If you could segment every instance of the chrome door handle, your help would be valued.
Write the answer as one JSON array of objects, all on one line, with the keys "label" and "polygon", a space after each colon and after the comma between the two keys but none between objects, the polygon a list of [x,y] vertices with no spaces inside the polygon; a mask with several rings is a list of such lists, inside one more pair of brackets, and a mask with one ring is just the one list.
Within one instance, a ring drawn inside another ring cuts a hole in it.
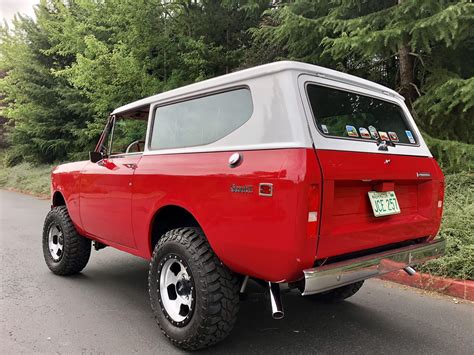
[{"label": "chrome door handle", "polygon": [[131,164],[123,164],[124,166],[130,169],[136,170],[135,169],[137,168],[137,164],[133,163],[129,163]]}]

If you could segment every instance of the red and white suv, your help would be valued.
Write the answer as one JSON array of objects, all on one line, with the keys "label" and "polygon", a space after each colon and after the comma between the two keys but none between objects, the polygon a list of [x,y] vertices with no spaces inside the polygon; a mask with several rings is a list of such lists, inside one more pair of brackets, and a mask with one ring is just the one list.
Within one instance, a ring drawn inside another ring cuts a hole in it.
[{"label": "red and white suv", "polygon": [[444,241],[435,238],[439,229],[443,205],[444,179],[401,96],[392,90],[369,81],[321,67],[295,62],[278,62],[237,72],[163,93],[128,104],[112,112],[95,150],[90,155],[90,160],[59,165],[52,173],[52,208],[46,218],[43,234],[43,250],[48,267],[56,274],[68,275],[82,271],[89,259],[92,240],[96,249],[109,246],[150,260],[149,287],[152,309],[163,332],[176,345],[185,349],[198,349],[212,345],[229,335],[237,315],[240,292],[244,292],[249,277],[268,286],[274,318],[284,317],[279,291],[282,282],[315,299],[338,300],[354,295],[365,279],[400,269],[414,273],[411,266],[443,254]]}]

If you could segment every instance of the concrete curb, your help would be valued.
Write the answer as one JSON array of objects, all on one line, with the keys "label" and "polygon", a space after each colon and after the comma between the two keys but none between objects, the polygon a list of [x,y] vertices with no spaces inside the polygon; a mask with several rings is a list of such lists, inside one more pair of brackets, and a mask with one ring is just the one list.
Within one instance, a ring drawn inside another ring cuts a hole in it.
[{"label": "concrete curb", "polygon": [[380,277],[381,279],[398,283],[418,288],[441,293],[462,299],[474,301],[474,281],[466,280],[458,280],[440,277],[422,273],[418,273],[413,276],[410,276],[400,269],[399,271],[391,272]]}]

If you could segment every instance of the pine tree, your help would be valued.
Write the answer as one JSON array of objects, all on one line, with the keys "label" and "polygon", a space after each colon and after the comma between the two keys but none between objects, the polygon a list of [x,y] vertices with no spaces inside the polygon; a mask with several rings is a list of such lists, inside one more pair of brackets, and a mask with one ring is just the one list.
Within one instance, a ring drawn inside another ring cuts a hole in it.
[{"label": "pine tree", "polygon": [[[14,21],[14,29],[10,30],[3,26],[0,31],[0,41],[1,52],[0,67],[5,71],[6,75],[0,82],[0,90],[2,94],[4,106],[3,113],[8,119],[11,129],[9,139],[13,147],[11,161],[17,161],[24,159],[38,163],[50,162],[67,157],[68,153],[77,149],[76,130],[83,125],[86,113],[76,108],[80,101],[75,98],[70,102],[71,88],[66,81],[56,77],[50,70],[66,65],[68,62],[43,54],[50,46],[48,36],[42,31],[41,26],[29,18],[17,17]],[[38,20],[48,15],[40,5],[36,12]]]},{"label": "pine tree", "polygon": [[[295,59],[330,67],[374,80],[397,90],[405,97],[407,105],[415,108],[413,112],[423,129],[435,136],[472,142],[472,136],[468,132],[474,129],[472,90],[473,67],[472,63],[474,16],[474,5],[471,1],[421,0],[341,0],[323,1],[295,0],[280,2],[279,7],[266,12],[266,17],[259,28],[253,30],[256,42],[270,43],[282,49],[275,57]],[[452,99],[454,93],[463,95]],[[457,60],[461,54],[463,61]]]}]

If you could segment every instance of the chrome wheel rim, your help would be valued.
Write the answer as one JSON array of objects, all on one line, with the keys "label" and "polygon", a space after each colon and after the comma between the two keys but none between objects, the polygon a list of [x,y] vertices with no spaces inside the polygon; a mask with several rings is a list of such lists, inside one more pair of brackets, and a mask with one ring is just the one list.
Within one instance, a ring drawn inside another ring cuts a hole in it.
[{"label": "chrome wheel rim", "polygon": [[48,235],[48,241],[49,251],[51,256],[54,261],[59,261],[63,255],[64,245],[64,240],[63,233],[61,228],[58,224],[54,223],[50,225]]},{"label": "chrome wheel rim", "polygon": [[194,282],[188,267],[186,263],[176,255],[169,255],[161,262],[161,271],[159,277],[159,299],[161,307],[167,319],[173,324],[177,326],[182,326],[188,323],[192,315],[194,303]]}]

